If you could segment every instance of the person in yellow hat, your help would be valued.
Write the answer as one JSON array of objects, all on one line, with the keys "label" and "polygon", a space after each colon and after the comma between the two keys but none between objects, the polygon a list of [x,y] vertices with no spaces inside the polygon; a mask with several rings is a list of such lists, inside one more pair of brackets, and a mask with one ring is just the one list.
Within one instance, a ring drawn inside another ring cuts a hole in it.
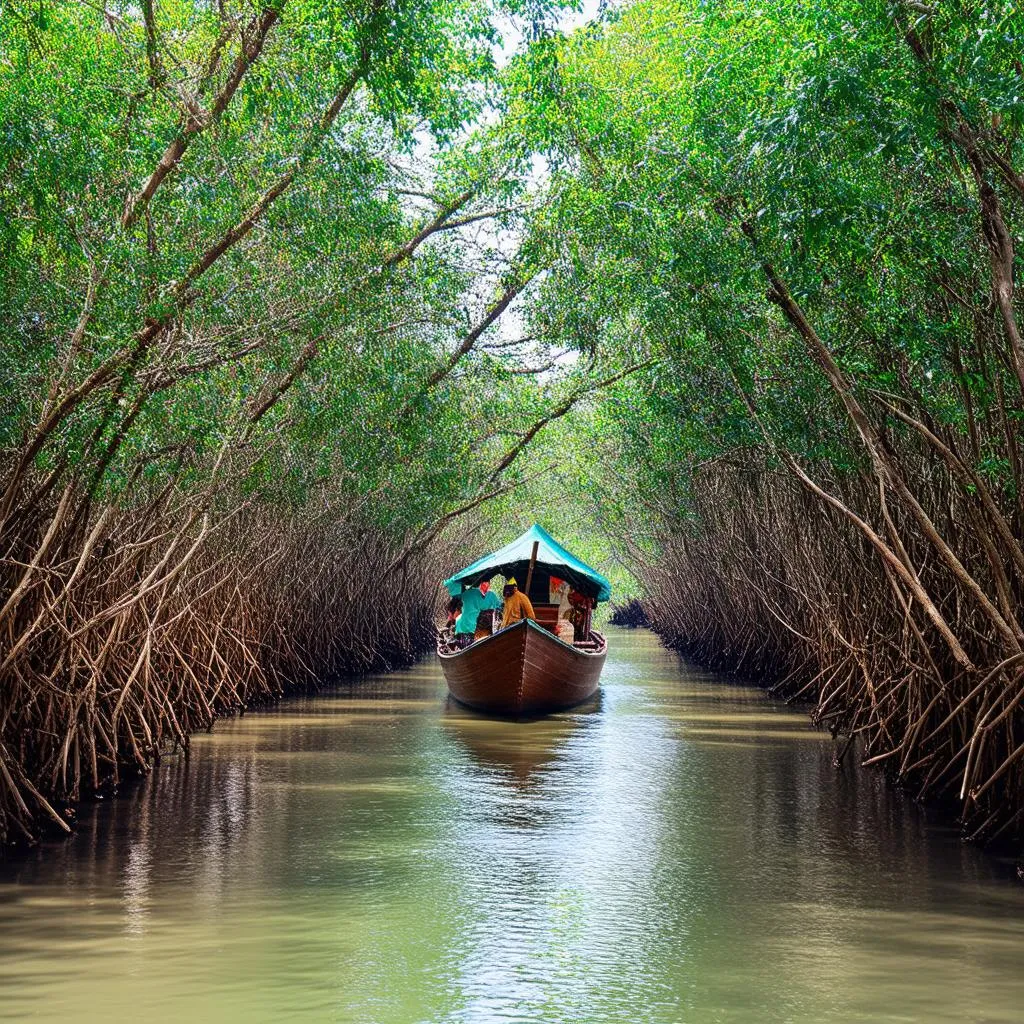
[{"label": "person in yellow hat", "polygon": [[503,629],[520,621],[525,618],[536,620],[536,614],[531,602],[527,596],[519,591],[517,582],[514,577],[509,577],[503,589],[504,607],[501,628]]}]

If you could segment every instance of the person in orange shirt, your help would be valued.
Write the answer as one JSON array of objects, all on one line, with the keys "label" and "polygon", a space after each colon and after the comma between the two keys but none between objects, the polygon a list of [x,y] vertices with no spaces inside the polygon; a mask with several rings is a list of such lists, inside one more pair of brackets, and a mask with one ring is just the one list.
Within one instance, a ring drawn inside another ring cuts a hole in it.
[{"label": "person in orange shirt", "polygon": [[530,599],[518,590],[517,582],[514,577],[509,577],[503,590],[504,606],[501,628],[503,629],[520,621],[525,618],[536,620],[536,615]]}]

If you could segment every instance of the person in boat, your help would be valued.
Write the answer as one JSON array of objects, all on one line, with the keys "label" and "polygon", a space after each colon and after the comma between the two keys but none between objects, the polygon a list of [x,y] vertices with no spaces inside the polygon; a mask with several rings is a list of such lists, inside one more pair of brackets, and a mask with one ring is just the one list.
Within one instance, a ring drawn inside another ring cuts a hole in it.
[{"label": "person in boat", "polygon": [[525,618],[536,620],[535,610],[528,596],[519,591],[517,582],[514,577],[509,577],[503,590],[504,602],[504,609],[501,624],[502,629],[514,624]]},{"label": "person in boat", "polygon": [[491,592],[489,582],[484,580],[478,586],[465,589],[461,595],[462,610],[455,623],[455,640],[459,647],[467,647],[474,641],[480,612],[487,610],[495,610],[501,607],[501,602],[495,593]]},{"label": "person in boat", "polygon": [[447,606],[447,613],[446,628],[453,630],[458,617],[462,610],[462,599],[456,596],[450,599]]},{"label": "person in boat", "polygon": [[568,582],[552,575],[549,581],[549,603],[558,607],[555,629],[555,635],[564,642],[570,645],[574,643],[575,635],[575,629],[572,620],[572,606],[570,600],[570,594],[571,588]]},{"label": "person in boat", "polygon": [[596,600],[571,588],[568,596],[570,605],[570,620],[574,628],[575,636],[580,637],[585,640],[589,638],[588,626],[589,622],[589,613],[597,604]]},{"label": "person in boat", "polygon": [[474,635],[474,642],[491,636],[493,633],[494,618],[496,614],[496,610],[492,609],[483,609],[478,616],[476,629]]}]

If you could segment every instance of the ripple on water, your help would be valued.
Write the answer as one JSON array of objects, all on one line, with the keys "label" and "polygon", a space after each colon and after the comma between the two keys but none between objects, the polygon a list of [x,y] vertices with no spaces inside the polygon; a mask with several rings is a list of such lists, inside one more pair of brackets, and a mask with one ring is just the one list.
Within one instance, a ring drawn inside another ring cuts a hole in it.
[{"label": "ripple on water", "polygon": [[85,809],[73,841],[1,870],[0,882],[0,1020],[331,1021],[358,1024],[485,1024],[503,1021],[587,1024],[957,1021],[1020,1022],[1024,995],[1024,896],[995,865],[928,822],[869,773],[832,769],[832,742],[797,713],[753,690],[689,671],[644,632],[613,631],[602,697],[593,707],[530,723],[492,721],[446,703],[436,664],[303,698],[229,722],[196,740],[191,760],[166,765],[122,798]]}]

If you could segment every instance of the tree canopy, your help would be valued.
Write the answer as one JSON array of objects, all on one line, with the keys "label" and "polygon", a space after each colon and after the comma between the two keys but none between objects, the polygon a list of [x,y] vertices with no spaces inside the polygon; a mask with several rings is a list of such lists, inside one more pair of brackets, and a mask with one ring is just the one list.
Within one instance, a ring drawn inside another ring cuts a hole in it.
[{"label": "tree canopy", "polygon": [[[208,720],[299,675],[362,667],[422,646],[450,544],[493,546],[538,520],[651,604],[662,634],[707,661],[779,678],[818,702],[818,718],[925,793],[955,793],[979,834],[1003,828],[1020,806],[1023,751],[1015,741],[1024,661],[1021,451],[1024,357],[1016,279],[1024,197],[1024,19],[1014,2],[641,0],[583,14],[546,0],[358,0],[342,3],[150,0],[137,4],[8,0],[0,45],[0,311],[3,317],[0,506],[2,668],[29,712],[0,729],[0,765],[12,764],[0,811],[70,794]],[[403,610],[383,633],[357,609],[386,581],[401,589]],[[148,687],[157,668],[186,679],[191,696],[157,700]],[[39,747],[14,755],[9,737],[35,729]]]}]

